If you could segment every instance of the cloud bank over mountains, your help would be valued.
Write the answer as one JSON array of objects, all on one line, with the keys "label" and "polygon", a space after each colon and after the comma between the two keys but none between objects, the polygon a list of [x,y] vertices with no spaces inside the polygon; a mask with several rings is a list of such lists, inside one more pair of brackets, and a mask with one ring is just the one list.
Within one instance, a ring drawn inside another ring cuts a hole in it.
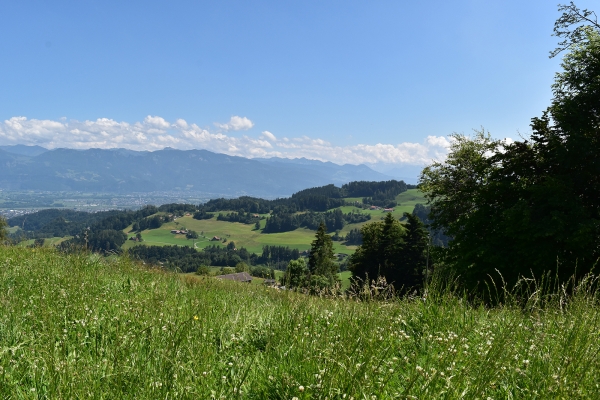
[{"label": "cloud bank over mountains", "polygon": [[245,131],[254,127],[254,122],[246,117],[234,116],[226,123],[214,123],[216,129],[210,130],[181,119],[170,122],[161,117],[148,115],[143,121],[134,123],[120,122],[106,118],[100,118],[94,121],[84,121],[61,119],[57,121],[32,119],[24,117],[13,117],[0,123],[0,145],[9,145],[18,144],[43,146],[49,149],[60,148],[86,149],[93,148],[121,148],[152,151],[170,147],[183,150],[196,149],[204,149],[215,152],[250,158],[262,157],[305,158],[344,164],[422,165],[445,158],[450,142],[446,137],[436,136],[429,136],[421,143],[406,142],[395,144],[361,144],[345,146],[306,136],[291,138],[281,136],[265,130],[256,137],[247,135],[237,136],[228,135],[228,131]]}]

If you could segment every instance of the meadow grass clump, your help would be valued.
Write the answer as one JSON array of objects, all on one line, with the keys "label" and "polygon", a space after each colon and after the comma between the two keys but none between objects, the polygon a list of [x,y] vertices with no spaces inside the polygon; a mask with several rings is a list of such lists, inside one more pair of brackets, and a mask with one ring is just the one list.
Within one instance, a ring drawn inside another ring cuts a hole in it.
[{"label": "meadow grass clump", "polygon": [[62,255],[48,248],[29,249],[0,247],[0,398],[201,398],[296,399],[491,398],[596,398],[598,391],[600,329],[597,293],[589,285],[568,298],[540,307],[525,307],[514,302],[493,308],[471,305],[451,292],[431,291],[427,298],[367,302],[344,298],[324,298],[207,278],[186,277],[146,268],[126,259],[107,259],[91,254]]}]

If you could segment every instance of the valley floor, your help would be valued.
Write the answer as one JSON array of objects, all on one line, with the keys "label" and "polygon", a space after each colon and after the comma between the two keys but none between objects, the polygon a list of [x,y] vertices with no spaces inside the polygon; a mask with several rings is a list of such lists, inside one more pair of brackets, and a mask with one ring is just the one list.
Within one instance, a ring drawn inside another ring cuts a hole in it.
[{"label": "valley floor", "polygon": [[227,398],[270,399],[416,399],[597,398],[600,342],[600,312],[597,292],[583,290],[567,302],[540,309],[534,296],[527,307],[504,306],[491,309],[467,305],[461,298],[431,290],[428,298],[387,302],[361,302],[346,298],[319,298],[253,285],[224,282],[211,278],[200,280],[142,267],[126,259],[108,259],[88,254],[66,256],[46,248],[35,249],[0,247],[0,398],[167,398],[214,399]]}]

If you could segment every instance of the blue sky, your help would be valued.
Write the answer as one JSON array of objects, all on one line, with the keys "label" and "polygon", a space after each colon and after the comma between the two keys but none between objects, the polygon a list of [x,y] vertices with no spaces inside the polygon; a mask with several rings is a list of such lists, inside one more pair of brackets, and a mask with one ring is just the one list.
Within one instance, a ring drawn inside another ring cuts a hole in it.
[{"label": "blue sky", "polygon": [[[530,120],[550,104],[552,80],[561,60],[547,57],[558,41],[550,33],[559,14],[555,3],[541,0],[521,1],[257,1],[171,1],[22,1],[2,4],[3,21],[0,25],[0,145],[36,144],[50,148],[120,147],[153,150],[168,146],[181,149],[200,148],[249,157],[306,157],[342,163],[367,163],[381,170],[419,165],[443,156],[451,132],[468,133],[483,126],[498,138],[528,135]],[[579,7],[594,9],[592,1],[576,1]]]}]

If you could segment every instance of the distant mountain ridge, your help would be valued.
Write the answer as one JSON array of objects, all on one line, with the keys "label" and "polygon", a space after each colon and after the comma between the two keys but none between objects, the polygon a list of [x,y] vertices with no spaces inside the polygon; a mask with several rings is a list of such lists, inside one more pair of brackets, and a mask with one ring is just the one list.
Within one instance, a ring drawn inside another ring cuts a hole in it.
[{"label": "distant mountain ridge", "polygon": [[232,196],[249,195],[267,197],[288,196],[302,189],[330,184],[339,185],[356,180],[377,181],[392,179],[363,165],[338,165],[334,163],[303,159],[250,159],[211,152],[206,150],[177,150],[169,148],[152,152],[121,149],[91,149],[85,150],[63,149],[47,150],[37,146],[1,146],[0,151],[0,188],[10,190],[81,191],[123,193],[129,192],[190,191],[222,196]]},{"label": "distant mountain ridge", "polygon": [[0,146],[0,150],[2,150],[12,154],[30,156],[35,157],[49,150],[45,148],[40,146],[34,145],[36,146],[30,146],[18,144],[19,145],[12,145]]}]

